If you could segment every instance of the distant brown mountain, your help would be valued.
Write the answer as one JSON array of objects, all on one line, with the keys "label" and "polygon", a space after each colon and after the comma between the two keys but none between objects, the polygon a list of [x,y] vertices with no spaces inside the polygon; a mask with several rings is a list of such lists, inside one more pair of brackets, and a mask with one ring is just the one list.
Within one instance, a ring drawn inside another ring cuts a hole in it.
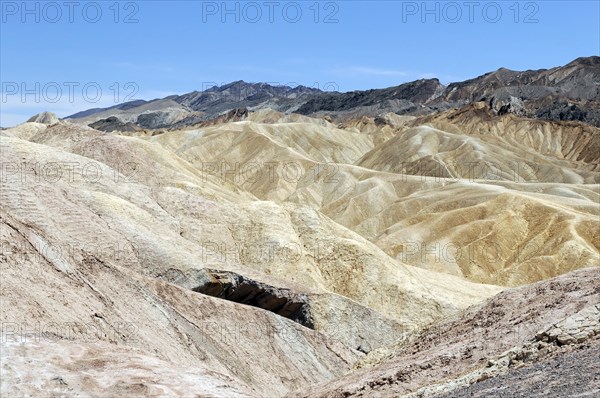
[{"label": "distant brown mountain", "polygon": [[[239,81],[200,92],[196,91],[187,94],[148,101],[134,101],[109,108],[88,110],[72,115],[68,119],[88,124],[114,116],[124,123],[133,123],[142,128],[169,128],[196,124],[217,118],[235,109],[255,110],[268,108],[286,113],[297,113],[310,116],[328,116],[341,120],[363,116],[376,116],[391,112],[401,115],[422,115],[463,106],[469,103],[485,100],[497,114],[513,113],[520,116],[546,120],[575,120],[600,127],[600,56],[581,57],[564,66],[539,70],[515,71],[503,68],[466,81],[442,85],[438,79],[423,79],[388,88],[347,92],[326,92],[315,88],[303,87],[274,86],[264,83],[250,83]],[[107,126],[113,126],[116,121],[112,120]]]},{"label": "distant brown mountain", "polygon": [[577,120],[600,126],[600,57],[594,56],[585,58],[579,58],[564,66],[550,69],[532,70],[521,72],[502,68],[474,79],[448,85],[442,96],[435,99],[434,104],[462,105],[475,101],[487,100],[494,110],[500,113],[511,113],[534,118],[553,120]]}]

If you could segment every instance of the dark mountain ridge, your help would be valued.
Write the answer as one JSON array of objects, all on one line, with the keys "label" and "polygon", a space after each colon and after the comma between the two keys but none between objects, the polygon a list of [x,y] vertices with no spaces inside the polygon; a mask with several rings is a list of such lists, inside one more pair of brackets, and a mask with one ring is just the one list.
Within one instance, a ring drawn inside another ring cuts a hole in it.
[{"label": "dark mountain ridge", "polygon": [[233,110],[246,108],[250,110],[269,108],[282,112],[316,116],[329,116],[336,120],[364,116],[376,116],[390,112],[399,114],[420,115],[463,106],[471,102],[486,101],[494,111],[500,114],[511,113],[532,118],[551,120],[576,120],[600,127],[600,56],[578,58],[564,66],[547,69],[516,71],[504,68],[461,82],[452,83],[447,86],[442,85],[438,79],[423,79],[388,88],[346,92],[328,92],[304,86],[291,87],[264,83],[248,83],[241,80],[207,89],[150,101],[136,100],[108,108],[96,108],[77,113],[68,117],[88,124],[110,117],[116,117],[125,123],[130,122],[144,128],[182,127],[213,119]]}]

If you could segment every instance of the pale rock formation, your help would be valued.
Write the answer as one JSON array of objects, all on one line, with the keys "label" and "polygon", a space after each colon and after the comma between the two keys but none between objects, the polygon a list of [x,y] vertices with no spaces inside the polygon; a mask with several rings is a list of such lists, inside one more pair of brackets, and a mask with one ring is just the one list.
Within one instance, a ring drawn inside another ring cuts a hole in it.
[{"label": "pale rock formation", "polygon": [[[56,395],[235,396],[282,396],[298,389],[299,394],[387,393],[385,384],[409,393],[461,376],[447,371],[450,361],[465,375],[483,375],[481,365],[492,359],[503,364],[539,347],[577,346],[596,341],[597,277],[600,245],[596,154],[597,129],[576,123],[530,121],[511,115],[498,116],[479,105],[431,117],[417,118],[386,114],[333,123],[331,119],[279,113],[265,108],[230,114],[187,130],[106,132],[66,121],[50,124],[46,116],[0,132],[2,163],[0,226],[3,337],[2,378],[2,395]],[[191,111],[166,100],[165,104],[141,103],[135,108],[119,108],[125,124],[145,113],[151,121],[188,120]],[[499,166],[498,178],[468,178],[452,162],[482,161]],[[472,386],[469,378],[431,391],[444,393]],[[443,176],[417,173],[419,164],[442,166]],[[552,281],[503,292],[506,286],[520,286],[582,269]],[[513,367],[501,365],[491,378],[512,376]],[[108,113],[99,112],[81,116],[90,122],[108,117]],[[541,167],[513,171],[512,160]],[[167,106],[176,109],[171,115],[161,113]],[[512,330],[522,324],[526,331]]]},{"label": "pale rock formation", "polygon": [[43,112],[33,116],[29,119],[26,121],[29,123],[39,123],[48,125],[52,125],[58,123],[59,121],[58,117],[53,113],[51,112]]}]

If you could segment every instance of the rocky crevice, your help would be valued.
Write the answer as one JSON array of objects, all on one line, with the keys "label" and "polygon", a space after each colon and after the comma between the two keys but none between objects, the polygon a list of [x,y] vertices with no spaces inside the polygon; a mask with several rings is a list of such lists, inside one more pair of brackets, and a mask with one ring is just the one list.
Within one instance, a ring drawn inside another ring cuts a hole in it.
[{"label": "rocky crevice", "polygon": [[293,292],[289,289],[277,287],[260,282],[232,272],[216,270],[207,270],[208,278],[204,279],[201,283],[192,289],[193,291],[234,302],[260,308],[269,311],[298,323],[314,330],[314,326],[307,294]]}]

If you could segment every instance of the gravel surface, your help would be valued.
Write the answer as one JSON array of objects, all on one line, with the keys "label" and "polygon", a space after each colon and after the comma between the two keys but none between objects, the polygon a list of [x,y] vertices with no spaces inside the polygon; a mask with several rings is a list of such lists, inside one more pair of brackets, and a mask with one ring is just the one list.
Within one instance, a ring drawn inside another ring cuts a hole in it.
[{"label": "gravel surface", "polygon": [[594,344],[579,349],[536,364],[518,369],[513,369],[504,375],[489,379],[466,387],[460,388],[450,393],[439,395],[435,398],[493,397],[502,398],[525,397],[529,398],[540,397],[558,398],[563,397],[583,397],[596,398],[600,396],[600,345],[597,339]]}]

